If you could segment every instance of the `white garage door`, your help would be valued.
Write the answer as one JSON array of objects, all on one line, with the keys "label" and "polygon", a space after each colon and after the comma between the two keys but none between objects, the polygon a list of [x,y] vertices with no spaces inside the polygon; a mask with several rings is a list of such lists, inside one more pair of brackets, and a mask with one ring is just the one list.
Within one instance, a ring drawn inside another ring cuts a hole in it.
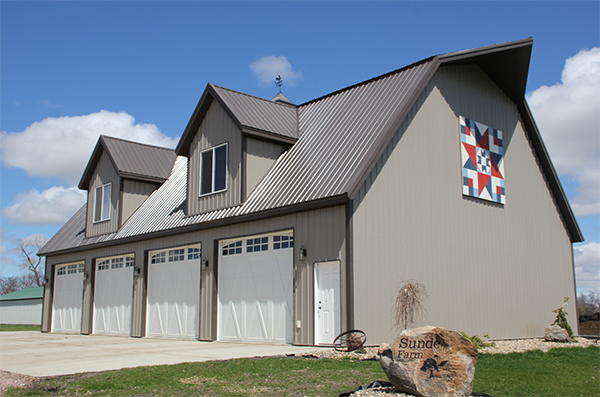
[{"label": "white garage door", "polygon": [[52,328],[52,332],[71,333],[81,333],[81,320],[83,288],[84,263],[73,263],[71,264],[59,265],[55,267],[53,305]]},{"label": "white garage door", "polygon": [[192,339],[198,339],[199,319],[201,257],[200,252],[200,245],[195,245],[149,252],[146,336]]},{"label": "white garage door", "polygon": [[275,234],[247,237],[241,239],[222,241],[219,246],[218,309],[218,328],[219,340],[231,341],[281,343],[293,343],[293,235],[290,231]]},{"label": "white garage door", "polygon": [[94,299],[94,311],[93,334],[120,335],[130,335],[131,327],[131,315],[133,284],[134,255],[97,259],[96,264]]}]

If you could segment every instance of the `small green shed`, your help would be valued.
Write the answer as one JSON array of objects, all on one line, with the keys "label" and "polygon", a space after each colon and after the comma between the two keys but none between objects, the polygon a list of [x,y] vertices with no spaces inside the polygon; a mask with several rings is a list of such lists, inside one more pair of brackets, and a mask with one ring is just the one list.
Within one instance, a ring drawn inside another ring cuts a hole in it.
[{"label": "small green shed", "polygon": [[16,324],[37,325],[41,325],[41,319],[44,287],[36,287],[21,290],[0,296],[0,324]]}]

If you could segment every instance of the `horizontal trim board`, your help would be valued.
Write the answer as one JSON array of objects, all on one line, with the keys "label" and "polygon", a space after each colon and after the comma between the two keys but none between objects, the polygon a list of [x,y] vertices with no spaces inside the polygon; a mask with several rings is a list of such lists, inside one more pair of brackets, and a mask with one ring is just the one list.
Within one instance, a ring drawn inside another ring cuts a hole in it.
[{"label": "horizontal trim board", "polygon": [[346,194],[330,197],[309,202],[305,202],[289,206],[272,209],[260,212],[254,213],[197,224],[162,231],[153,233],[143,234],[116,240],[105,241],[100,243],[81,246],[65,250],[57,251],[41,256],[51,257],[71,253],[86,251],[94,249],[125,244],[150,239],[185,233],[192,231],[209,229],[239,223],[262,220],[262,219],[287,215],[302,212],[347,204],[350,200]]}]

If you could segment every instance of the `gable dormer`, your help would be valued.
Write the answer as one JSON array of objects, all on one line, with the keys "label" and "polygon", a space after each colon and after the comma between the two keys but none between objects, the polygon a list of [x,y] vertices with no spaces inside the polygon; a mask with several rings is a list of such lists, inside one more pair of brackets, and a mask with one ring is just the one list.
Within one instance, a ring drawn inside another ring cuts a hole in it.
[{"label": "gable dormer", "polygon": [[156,189],[168,178],[176,156],[173,149],[141,144],[105,136],[100,136],[97,144],[87,165],[79,184],[79,188],[88,191],[86,222],[86,238],[116,232],[121,226],[146,199]]},{"label": "gable dormer", "polygon": [[271,101],[230,90],[209,83],[200,100],[176,149],[177,155],[188,156],[187,205],[188,216],[236,206],[243,203],[270,169],[278,157],[298,140],[297,107],[288,101],[276,100]]}]

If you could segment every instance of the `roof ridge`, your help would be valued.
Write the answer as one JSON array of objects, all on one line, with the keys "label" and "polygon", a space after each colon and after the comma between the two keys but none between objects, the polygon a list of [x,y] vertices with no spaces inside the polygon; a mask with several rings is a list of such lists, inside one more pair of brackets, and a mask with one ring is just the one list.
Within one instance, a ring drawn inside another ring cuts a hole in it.
[{"label": "roof ridge", "polygon": [[245,96],[263,101],[274,105],[288,107],[293,107],[297,109],[298,105],[279,103],[281,102],[275,102],[271,100],[253,95],[238,91],[225,87],[212,83],[208,83],[215,87],[231,92]]},{"label": "roof ridge", "polygon": [[329,97],[351,89],[353,89],[366,84],[403,72],[407,70],[428,62],[432,61],[436,56],[431,56],[427,58],[405,66],[403,67],[386,73],[369,79],[346,87],[332,92],[330,93],[303,103],[297,106],[298,108]]},{"label": "roof ridge", "polygon": [[104,139],[115,140],[127,143],[143,146],[170,151],[175,151],[174,149],[166,147],[155,145],[138,142],[125,139],[121,138],[114,137],[102,134],[100,136]]}]

